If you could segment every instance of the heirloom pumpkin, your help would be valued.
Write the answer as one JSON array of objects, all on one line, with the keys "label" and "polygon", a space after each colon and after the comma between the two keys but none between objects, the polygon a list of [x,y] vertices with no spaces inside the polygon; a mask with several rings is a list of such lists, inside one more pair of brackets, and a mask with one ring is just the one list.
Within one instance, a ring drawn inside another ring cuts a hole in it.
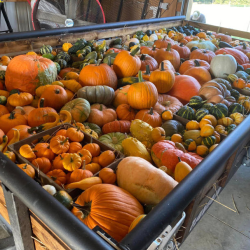
[{"label": "heirloom pumpkin", "polygon": [[81,194],[75,202],[80,206],[72,208],[72,213],[91,229],[97,226],[100,227],[118,242],[122,240],[128,232],[129,227],[130,225],[136,217],[144,213],[142,205],[128,192],[116,186],[108,184],[98,184],[91,187]]},{"label": "heirloom pumpkin", "polygon": [[17,92],[17,93],[10,95],[8,99],[8,103],[12,106],[16,107],[17,106],[26,106],[31,104],[33,100],[33,96],[29,93],[20,93],[20,91]]},{"label": "heirloom pumpkin", "polygon": [[49,159],[51,161],[55,158],[55,154],[53,152],[50,148],[50,147],[48,143],[39,143],[35,146],[34,151],[35,153],[38,158],[44,157]]},{"label": "heirloom pumpkin", "polygon": [[152,109],[154,108],[149,108],[151,109],[145,109],[141,110],[136,114],[135,119],[139,119],[149,124],[154,128],[156,127],[160,127],[162,123],[161,117],[157,112]]},{"label": "heirloom pumpkin", "polygon": [[77,97],[79,97],[87,100],[90,104],[97,103],[103,104],[105,105],[109,105],[111,104],[113,100],[115,95],[114,91],[111,87],[105,86],[87,86],[82,88],[77,91]]},{"label": "heirloom pumpkin", "polygon": [[91,64],[86,66],[81,70],[79,78],[79,81],[82,86],[92,86],[103,85],[108,86],[114,89],[114,91],[117,87],[117,78],[116,74],[112,68],[109,65],[105,64],[100,64],[100,60],[97,65]]},{"label": "heirloom pumpkin", "polygon": [[49,160],[50,159],[48,159],[44,157],[40,158],[37,158],[32,161],[32,164],[38,169],[40,170],[38,171],[41,171],[46,174],[47,173],[51,170],[51,164]]},{"label": "heirloom pumpkin", "polygon": [[55,169],[51,171],[46,174],[46,175],[59,185],[61,186],[62,185],[66,183],[66,174],[60,169]]},{"label": "heirloom pumpkin", "polygon": [[177,75],[175,78],[175,82],[173,88],[167,93],[170,95],[177,98],[178,99],[185,105],[186,104],[189,102],[190,98],[198,94],[199,90],[201,87],[198,81],[194,78],[190,76],[182,75]]},{"label": "heirloom pumpkin", "polygon": [[97,124],[97,125],[101,127],[105,124],[109,122],[111,122],[117,119],[117,116],[115,110],[107,108],[105,105],[99,104],[95,104],[91,106],[91,110],[90,114],[88,118],[88,122]]},{"label": "heirloom pumpkin", "polygon": [[131,125],[130,121],[122,120],[115,120],[115,121],[107,123],[102,127],[102,130],[103,134],[111,133],[114,132],[129,133],[130,131],[130,123]]},{"label": "heirloom pumpkin", "polygon": [[35,94],[35,89],[40,86],[50,84],[56,80],[57,74],[57,70],[54,62],[46,58],[41,57],[36,55],[20,55],[13,58],[10,62],[7,68],[5,78],[5,84],[8,91],[10,91],[14,89],[18,89],[23,92],[27,92],[33,95]]},{"label": "heirloom pumpkin", "polygon": [[161,170],[156,168],[149,162],[139,157],[126,157],[119,163],[116,172],[117,176],[117,180],[118,186],[132,194],[136,198],[143,204],[154,205],[158,204],[177,184],[175,180]]}]

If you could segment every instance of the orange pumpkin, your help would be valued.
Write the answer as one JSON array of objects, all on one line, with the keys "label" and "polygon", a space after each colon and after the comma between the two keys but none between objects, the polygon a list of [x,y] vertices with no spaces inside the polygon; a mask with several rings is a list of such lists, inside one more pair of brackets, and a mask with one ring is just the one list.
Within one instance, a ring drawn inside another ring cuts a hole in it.
[{"label": "orange pumpkin", "polygon": [[81,158],[82,162],[85,164],[89,164],[91,162],[92,158],[92,156],[90,152],[86,149],[82,149],[77,152],[77,153]]},{"label": "orange pumpkin", "polygon": [[55,136],[50,140],[50,147],[54,154],[60,154],[65,153],[69,150],[70,144],[67,137],[59,135]]},{"label": "orange pumpkin", "polygon": [[67,181],[68,185],[70,183],[78,182],[84,179],[89,178],[93,176],[93,173],[91,171],[82,169],[76,169],[71,173],[68,183]]},{"label": "orange pumpkin", "polygon": [[57,74],[57,70],[54,62],[46,58],[41,57],[36,55],[20,55],[13,58],[10,62],[7,68],[5,78],[5,84],[8,91],[10,91],[14,89],[18,89],[23,92],[27,92],[33,95],[35,94],[35,89],[40,86],[47,84],[50,84],[56,80]]},{"label": "orange pumpkin", "polygon": [[48,143],[38,143],[35,147],[34,149],[35,153],[38,158],[44,157],[49,159],[51,161],[55,158],[55,154],[53,152],[50,148]]},{"label": "orange pumpkin", "polygon": [[197,59],[190,59],[192,60],[188,60],[182,63],[179,69],[179,73],[182,74],[183,74],[189,69],[195,67],[202,67],[208,70],[210,69],[210,67],[209,63],[203,60]]},{"label": "orange pumpkin", "polygon": [[203,60],[209,63],[210,65],[211,61],[215,55],[216,54],[212,51],[204,49],[195,49],[197,50],[193,50],[190,55],[190,59],[198,59]]},{"label": "orange pumpkin", "polygon": [[113,101],[113,105],[116,107],[117,107],[121,104],[128,104],[128,101],[127,94],[130,87],[130,85],[126,85],[126,86],[120,88],[115,91],[115,96]]},{"label": "orange pumpkin", "polygon": [[92,157],[94,157],[99,156],[100,152],[100,150],[101,150],[99,145],[95,143],[88,143],[90,144],[85,144],[87,145],[83,146],[83,149],[85,149],[89,151],[91,153]]},{"label": "orange pumpkin", "polygon": [[158,39],[158,40],[154,42],[154,46],[157,46],[155,47],[159,49],[166,48],[167,48],[169,44],[173,45],[175,44],[173,40],[171,38],[167,38],[166,36],[162,39]]},{"label": "orange pumpkin", "polygon": [[140,70],[142,71],[146,71],[146,65],[150,66],[149,67],[149,70],[152,71],[156,70],[158,68],[158,64],[156,60],[152,57],[146,54],[143,54],[140,56],[141,64]]},{"label": "orange pumpkin", "polygon": [[4,115],[9,113],[8,109],[3,105],[0,105],[0,116]]},{"label": "orange pumpkin", "polygon": [[71,153],[76,153],[80,150],[82,149],[82,145],[78,142],[71,142],[69,148],[70,149],[66,152]]},{"label": "orange pumpkin", "polygon": [[22,140],[29,137],[33,136],[35,133],[35,131],[33,131],[32,132],[31,127],[30,127],[26,125],[20,125],[16,126],[12,129],[7,133],[8,140],[11,141],[14,136],[14,131],[13,129],[15,129],[19,130],[20,136],[20,140]]},{"label": "orange pumpkin", "polygon": [[185,72],[184,75],[188,75],[194,77],[200,84],[201,85],[202,85],[211,80],[212,79],[210,74],[208,70],[202,67],[194,67],[190,69]]},{"label": "orange pumpkin", "polygon": [[186,59],[189,59],[190,53],[191,53],[189,48],[182,43],[178,44],[175,44],[171,47],[174,49],[179,52],[180,58]]},{"label": "orange pumpkin", "polygon": [[111,164],[111,163],[115,161],[115,156],[114,152],[110,150],[107,150],[103,152],[99,157],[99,163],[102,167],[106,167]]},{"label": "orange pumpkin", "polygon": [[27,120],[28,118],[28,116],[31,111],[35,110],[35,108],[31,106],[26,106],[22,107],[18,106],[13,110],[16,114],[19,114],[23,115]]},{"label": "orange pumpkin", "polygon": [[244,80],[240,78],[238,79],[233,82],[233,86],[238,88],[242,89],[247,86],[246,85],[246,84],[245,80]]},{"label": "orange pumpkin", "polygon": [[63,160],[66,155],[68,154],[66,153],[65,153],[58,155],[53,161],[53,169],[59,169],[64,170],[63,164]]},{"label": "orange pumpkin", "polygon": [[108,168],[103,168],[99,173],[99,177],[101,178],[103,183],[112,184],[114,184],[116,180],[116,175],[113,170],[114,169]]},{"label": "orange pumpkin", "polygon": [[87,164],[85,167],[85,169],[90,171],[94,174],[95,174],[101,170],[101,166],[97,163],[90,163],[92,164]]},{"label": "orange pumpkin", "polygon": [[134,120],[135,116],[135,111],[130,105],[126,104],[122,104],[118,106],[116,110],[117,115],[120,120],[125,120],[130,121]]},{"label": "orange pumpkin", "polygon": [[35,178],[35,172],[34,168],[30,165],[26,164],[17,164],[17,166],[29,176],[33,179]]},{"label": "orange pumpkin", "polygon": [[153,57],[154,57],[156,53],[158,50],[155,45],[151,48],[147,46],[143,46],[140,48],[140,52],[143,54],[147,54]]},{"label": "orange pumpkin", "polygon": [[55,169],[51,171],[46,174],[46,175],[54,181],[59,185],[61,186],[61,185],[66,183],[66,174],[60,169]]},{"label": "orange pumpkin", "polygon": [[130,121],[122,120],[115,120],[115,121],[107,123],[102,127],[102,130],[103,134],[111,133],[113,132],[130,133],[130,125],[131,125]]},{"label": "orange pumpkin", "polygon": [[141,110],[136,114],[135,119],[139,119],[143,121],[148,123],[149,124],[154,128],[156,127],[160,127],[162,123],[161,116],[155,111],[154,111],[152,107],[149,111],[148,109]]},{"label": "orange pumpkin", "polygon": [[51,162],[49,161],[50,160],[44,157],[40,158],[37,158],[32,161],[32,164],[36,167],[41,171],[46,174],[47,173],[51,170]]}]

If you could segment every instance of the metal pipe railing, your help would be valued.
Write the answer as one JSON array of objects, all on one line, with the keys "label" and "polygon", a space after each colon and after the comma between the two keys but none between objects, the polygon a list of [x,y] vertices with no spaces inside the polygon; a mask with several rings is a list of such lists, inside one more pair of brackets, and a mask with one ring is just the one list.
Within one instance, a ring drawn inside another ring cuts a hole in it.
[{"label": "metal pipe railing", "polygon": [[227,138],[222,141],[216,149],[210,154],[179,184],[173,189],[171,193],[160,202],[140,223],[140,226],[134,228],[131,233],[126,236],[120,243],[120,245],[123,249],[138,250],[144,250],[151,244],[153,240],[157,238],[167,226],[171,224],[185,209],[200,191],[200,190],[206,186],[217,171],[231,156],[249,135],[250,129],[249,125],[250,123],[250,117],[248,116]]},{"label": "metal pipe railing", "polygon": [[180,21],[185,19],[185,16],[172,16],[174,17],[169,17],[150,19],[127,21],[111,23],[99,24],[86,26],[82,26],[63,28],[45,30],[37,31],[21,32],[11,33],[13,34],[0,35],[0,42],[10,41],[17,40],[25,39],[42,37],[47,36],[52,36],[64,34],[69,33],[74,33],[85,32],[95,30],[101,30],[119,28],[138,25],[153,23],[163,22],[176,21]]}]

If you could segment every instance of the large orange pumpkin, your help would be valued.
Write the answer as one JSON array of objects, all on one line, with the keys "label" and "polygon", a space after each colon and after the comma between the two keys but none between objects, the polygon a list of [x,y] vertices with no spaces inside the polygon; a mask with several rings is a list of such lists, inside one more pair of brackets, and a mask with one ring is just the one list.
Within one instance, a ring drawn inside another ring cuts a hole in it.
[{"label": "large orange pumpkin", "polygon": [[[14,127],[14,129],[20,130],[19,131],[20,135],[20,140],[22,140],[29,137],[33,136],[36,133],[30,129],[32,128],[26,125],[19,125]],[[7,134],[7,135],[9,142],[14,136],[14,131],[12,128]]]},{"label": "large orange pumpkin", "polygon": [[13,58],[10,62],[7,68],[5,78],[5,84],[8,91],[10,91],[14,89],[18,89],[23,92],[27,92],[35,95],[35,89],[40,86],[50,84],[56,80],[57,74],[57,70],[55,64],[51,60],[35,55],[20,55]]},{"label": "large orange pumpkin", "polygon": [[113,101],[113,105],[116,107],[117,107],[121,104],[128,104],[128,101],[127,94],[130,87],[130,85],[126,85],[126,86],[120,88],[115,91],[115,96]]},{"label": "large orange pumpkin", "polygon": [[142,71],[146,71],[146,65],[150,65],[149,66],[150,71],[153,71],[157,69],[158,68],[158,64],[156,60],[152,57],[146,54],[143,54],[140,56],[141,64],[140,70]]},{"label": "large orange pumpkin", "polygon": [[201,87],[201,86],[198,81],[194,78],[190,76],[183,75],[179,75],[175,77],[175,82],[173,88],[167,93],[170,95],[180,100],[184,105],[188,103],[191,97],[198,95],[199,90]]},{"label": "large orange pumpkin", "polygon": [[202,67],[194,67],[190,69],[185,72],[184,75],[188,75],[194,77],[200,84],[201,85],[202,85],[207,82],[211,80],[212,79],[210,74],[208,70]]},{"label": "large orange pumpkin", "polygon": [[192,59],[188,60],[182,63],[179,69],[179,73],[182,74],[183,74],[189,69],[195,67],[203,67],[208,70],[210,69],[210,67],[209,63],[203,60],[197,59]]},{"label": "large orange pumpkin", "polygon": [[142,205],[128,192],[114,185],[108,184],[98,184],[91,187],[81,194],[76,201],[76,203],[83,207],[79,208],[74,207],[71,212],[82,221],[86,225],[91,229],[98,225],[106,232],[118,242],[122,240],[128,232],[129,226],[137,216],[143,214],[144,212]]},{"label": "large orange pumpkin", "polygon": [[82,86],[92,86],[103,85],[108,86],[114,89],[114,91],[117,87],[117,77],[114,71],[109,65],[105,64],[101,64],[93,65],[95,64],[91,64],[86,66],[81,70],[79,78],[79,81]]},{"label": "large orange pumpkin", "polygon": [[189,59],[190,53],[191,53],[189,48],[183,44],[182,43],[178,44],[174,44],[172,48],[176,50],[176,52],[177,50],[180,56],[180,58],[187,59]]},{"label": "large orange pumpkin", "polygon": [[215,53],[212,51],[204,49],[197,49],[193,51],[192,51],[190,55],[190,59],[198,59],[206,61],[209,63],[211,63],[212,58],[215,56]]}]

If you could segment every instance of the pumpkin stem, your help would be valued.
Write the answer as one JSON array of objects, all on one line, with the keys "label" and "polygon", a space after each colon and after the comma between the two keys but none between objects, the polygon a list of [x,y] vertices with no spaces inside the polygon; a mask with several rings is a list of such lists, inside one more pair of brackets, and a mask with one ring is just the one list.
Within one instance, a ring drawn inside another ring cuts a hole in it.
[{"label": "pumpkin stem", "polygon": [[203,53],[207,53],[207,50],[203,50]]},{"label": "pumpkin stem", "polygon": [[196,67],[197,67],[201,66],[199,62],[200,61],[194,60],[195,66]]},{"label": "pumpkin stem", "polygon": [[62,145],[65,144],[68,140],[68,138],[67,138],[59,143]]},{"label": "pumpkin stem", "polygon": [[21,115],[25,115],[25,112],[23,108],[24,107],[18,106],[15,108],[18,109],[21,111]]},{"label": "pumpkin stem", "polygon": [[170,51],[171,49],[171,43],[168,43],[168,45],[166,51]]},{"label": "pumpkin stem", "polygon": [[143,79],[141,69],[138,73],[139,82],[143,82]]},{"label": "pumpkin stem", "polygon": [[180,157],[179,156],[178,159],[180,163],[181,161]]},{"label": "pumpkin stem", "polygon": [[180,43],[180,47],[183,47],[185,45],[182,43]]},{"label": "pumpkin stem", "polygon": [[101,104],[100,106],[100,111],[104,110],[103,109],[103,106]]},{"label": "pumpkin stem", "polygon": [[118,143],[118,139],[116,137],[112,137],[112,142],[113,144],[117,144]]},{"label": "pumpkin stem", "polygon": [[161,71],[164,71],[164,62],[161,62]]},{"label": "pumpkin stem", "polygon": [[108,63],[107,63],[111,68],[111,58],[112,57],[108,56]]},{"label": "pumpkin stem", "polygon": [[102,59],[98,59],[97,64],[96,62],[96,66],[99,66],[101,63]]},{"label": "pumpkin stem", "polygon": [[85,160],[83,160],[82,169],[85,170]]},{"label": "pumpkin stem", "polygon": [[146,59],[146,55],[144,54],[142,54],[140,59],[142,60],[140,61],[144,61]]},{"label": "pumpkin stem", "polygon": [[144,75],[150,75],[151,71],[150,73],[150,69],[149,65],[146,65],[146,71]]},{"label": "pumpkin stem", "polygon": [[152,115],[153,115],[153,107],[151,107],[149,111],[149,114]]},{"label": "pumpkin stem", "polygon": [[38,104],[38,108],[43,108],[44,106],[44,98],[41,98],[40,102]]},{"label": "pumpkin stem", "polygon": [[246,50],[247,48],[246,43],[243,43],[243,49]]},{"label": "pumpkin stem", "polygon": [[134,50],[133,48],[130,54],[131,56],[135,56],[137,52],[138,52],[140,48],[138,47],[137,46]]},{"label": "pumpkin stem", "polygon": [[63,160],[63,159],[62,155],[59,155],[61,160]]},{"label": "pumpkin stem", "polygon": [[60,94],[60,90],[58,89],[56,89],[55,92],[55,94]]},{"label": "pumpkin stem", "polygon": [[82,219],[86,218],[90,213],[91,209],[91,203],[93,202],[88,202],[90,203],[84,203],[84,206],[82,206],[76,203],[71,204],[76,208],[81,212],[82,212]]},{"label": "pumpkin stem", "polygon": [[27,169],[27,165],[29,164],[25,164],[22,168],[23,169]]},{"label": "pumpkin stem", "polygon": [[75,161],[74,160],[72,156],[70,160],[71,163]]},{"label": "pumpkin stem", "polygon": [[9,119],[12,119],[10,120],[15,119],[15,112],[14,111],[10,113]]},{"label": "pumpkin stem", "polygon": [[152,51],[155,51],[156,49],[156,45],[154,45],[152,49]]}]

